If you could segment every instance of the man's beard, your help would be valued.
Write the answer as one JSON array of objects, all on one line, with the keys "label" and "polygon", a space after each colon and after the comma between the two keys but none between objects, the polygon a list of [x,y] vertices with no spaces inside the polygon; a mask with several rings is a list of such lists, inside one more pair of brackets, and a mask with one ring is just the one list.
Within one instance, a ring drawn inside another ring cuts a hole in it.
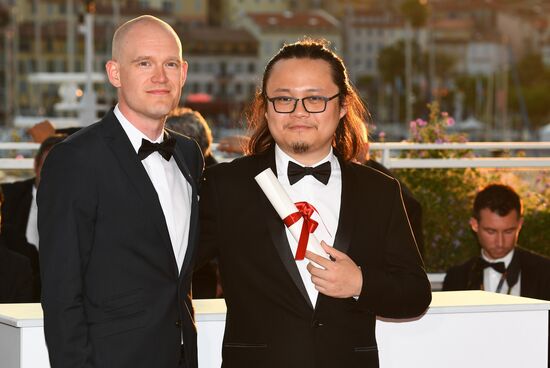
[{"label": "man's beard", "polygon": [[297,154],[306,153],[309,149],[310,148],[308,144],[303,142],[297,142],[292,144],[292,149],[295,154]]}]

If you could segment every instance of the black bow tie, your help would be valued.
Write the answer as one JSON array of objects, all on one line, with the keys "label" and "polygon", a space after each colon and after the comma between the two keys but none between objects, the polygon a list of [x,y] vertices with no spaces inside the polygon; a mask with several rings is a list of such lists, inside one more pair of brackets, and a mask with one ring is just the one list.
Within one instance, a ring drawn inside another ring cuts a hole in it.
[{"label": "black bow tie", "polygon": [[148,157],[152,153],[156,151],[166,160],[169,161],[174,152],[176,141],[174,138],[169,136],[166,133],[163,142],[159,143],[154,143],[142,138],[142,143],[139,149],[138,153],[138,157],[142,160]]},{"label": "black bow tie", "polygon": [[496,271],[502,274],[503,273],[506,271],[505,263],[503,262],[489,262],[482,258],[480,258],[480,264],[483,269],[490,267],[494,269]]},{"label": "black bow tie", "polygon": [[291,161],[289,161],[287,172],[287,174],[290,184],[292,185],[299,181],[306,175],[311,175],[313,176],[322,183],[326,185],[329,181],[330,176],[331,172],[331,163],[328,161],[322,164],[315,167],[304,167],[297,164]]}]

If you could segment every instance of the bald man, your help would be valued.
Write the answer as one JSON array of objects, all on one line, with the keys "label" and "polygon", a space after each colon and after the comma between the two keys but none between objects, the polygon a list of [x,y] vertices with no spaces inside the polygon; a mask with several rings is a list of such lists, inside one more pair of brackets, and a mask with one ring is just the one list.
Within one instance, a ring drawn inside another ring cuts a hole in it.
[{"label": "bald man", "polygon": [[106,63],[107,78],[117,90],[119,103],[98,122],[76,133],[53,149],[46,159],[38,192],[40,256],[45,335],[52,367],[117,367],[180,367],[197,368],[196,333],[190,296],[190,283],[197,238],[197,181],[203,170],[203,159],[199,148],[195,142],[164,128],[166,116],[178,103],[187,72],[187,64],[183,59],[180,39],[168,24],[152,16],[142,16],[125,23],[114,33],[112,59]]}]

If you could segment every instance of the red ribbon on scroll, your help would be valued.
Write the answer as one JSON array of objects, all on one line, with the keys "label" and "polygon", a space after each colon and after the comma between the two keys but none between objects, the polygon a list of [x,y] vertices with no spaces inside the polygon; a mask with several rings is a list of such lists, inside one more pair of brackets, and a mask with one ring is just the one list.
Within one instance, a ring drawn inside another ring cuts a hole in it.
[{"label": "red ribbon on scroll", "polygon": [[302,218],[304,219],[301,230],[300,236],[296,253],[295,260],[304,260],[306,250],[309,238],[309,234],[314,232],[319,223],[314,220],[310,218],[312,214],[317,211],[313,206],[306,202],[297,202],[295,204],[298,210],[298,211],[287,216],[283,221],[286,226],[290,227]]}]

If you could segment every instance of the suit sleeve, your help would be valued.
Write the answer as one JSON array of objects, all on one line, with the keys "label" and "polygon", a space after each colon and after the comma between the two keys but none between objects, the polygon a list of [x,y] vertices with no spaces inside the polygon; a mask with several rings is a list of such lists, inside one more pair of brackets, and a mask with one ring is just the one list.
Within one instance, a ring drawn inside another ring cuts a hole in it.
[{"label": "suit sleeve", "polygon": [[458,269],[459,268],[453,267],[448,270],[445,276],[442,288],[442,291],[452,291],[465,290],[465,286],[461,286],[459,285],[464,284],[464,282],[462,282],[462,277],[460,277],[460,273]]},{"label": "suit sleeve", "polygon": [[97,198],[95,180],[96,175],[89,163],[93,154],[82,149],[76,149],[75,144],[62,143],[52,149],[47,158],[43,168],[37,197],[38,201],[38,220],[40,240],[40,258],[42,281],[42,305],[44,313],[44,321],[45,335],[52,367],[91,367],[90,357],[91,347],[88,336],[88,325],[83,304],[84,292],[84,276],[94,237],[94,228],[96,217]]},{"label": "suit sleeve", "polygon": [[386,226],[383,230],[383,244],[374,245],[380,247],[382,262],[378,262],[367,267],[362,267],[363,279],[363,286],[358,302],[366,308],[380,316],[390,318],[411,318],[421,315],[427,308],[431,300],[431,293],[430,284],[423,268],[423,264],[413,237],[405,212],[400,188],[397,180],[393,180],[394,185],[388,205],[389,209],[389,219]]}]

